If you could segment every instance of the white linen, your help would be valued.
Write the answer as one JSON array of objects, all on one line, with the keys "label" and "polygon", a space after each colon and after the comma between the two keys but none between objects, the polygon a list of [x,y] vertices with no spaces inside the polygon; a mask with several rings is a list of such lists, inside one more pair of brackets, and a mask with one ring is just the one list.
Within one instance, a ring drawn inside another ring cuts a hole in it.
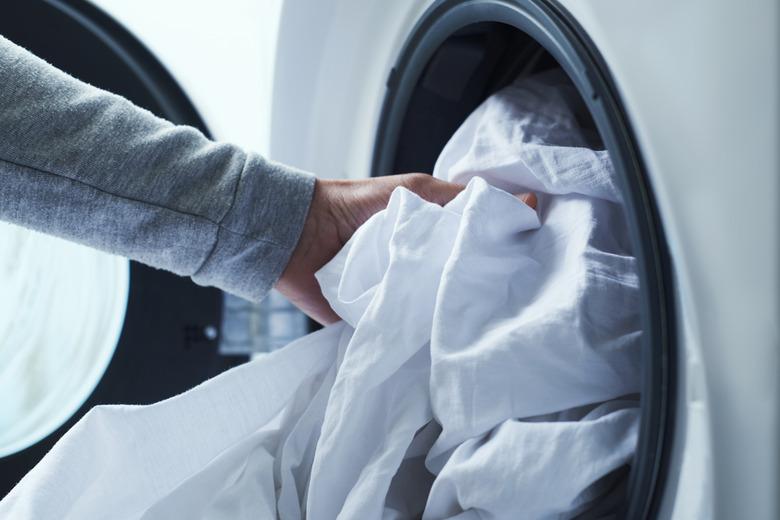
[{"label": "white linen", "polygon": [[[490,234],[478,229],[467,234],[445,273],[432,332],[431,398],[435,416],[444,429],[428,456],[428,467],[438,474],[426,510],[427,518],[442,518],[468,508],[499,518],[541,518],[573,515],[582,507],[590,484],[628,462],[635,446],[638,411],[636,401],[621,401],[621,409],[601,417],[602,407],[573,422],[570,416],[576,407],[636,393],[639,389],[640,334],[636,261],[631,254],[616,178],[606,151],[590,149],[591,134],[580,128],[581,107],[575,90],[558,71],[522,80],[491,97],[473,113],[450,140],[436,163],[435,176],[460,183],[478,176],[510,192],[535,191],[539,196],[540,229],[512,237],[511,218],[493,222]],[[513,420],[564,411],[539,423]],[[471,225],[480,225],[474,218],[466,220]]]},{"label": "white linen", "polygon": [[[606,153],[587,148],[556,76],[545,76],[514,85],[491,97],[462,126],[442,154],[435,173],[441,177],[469,182],[465,191],[443,209],[399,188],[386,209],[370,219],[317,277],[327,298],[344,321],[300,340],[273,354],[228,372],[178,397],[147,407],[99,407],[79,422],[0,504],[0,518],[179,518],[240,519],[278,517],[286,519],[380,518],[551,518],[575,515],[609,490],[606,477],[629,461],[634,449],[638,420],[637,401],[623,397],[638,391],[639,337],[636,266],[628,247],[614,176]],[[538,213],[479,176],[512,192],[529,188],[539,193]]]},{"label": "white linen", "polygon": [[317,392],[329,376],[341,341],[349,337],[350,332],[342,323],[308,336],[258,362],[249,363],[222,374],[179,396],[148,406],[100,406],[93,409],[69,431],[0,504],[0,518],[29,519],[82,519],[271,518],[277,513],[274,488],[275,459],[286,443],[299,443],[304,449],[294,451],[303,459],[309,431],[301,432],[295,427],[300,411],[317,401]]}]

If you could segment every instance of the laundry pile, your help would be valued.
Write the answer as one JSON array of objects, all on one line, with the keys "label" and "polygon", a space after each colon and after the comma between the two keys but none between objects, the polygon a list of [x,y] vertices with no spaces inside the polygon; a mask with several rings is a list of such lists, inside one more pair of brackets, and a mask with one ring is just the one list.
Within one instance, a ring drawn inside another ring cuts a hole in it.
[{"label": "laundry pile", "polygon": [[[467,189],[443,209],[399,188],[384,211],[371,218],[317,277],[327,298],[343,320],[258,360],[227,372],[184,394],[150,406],[98,406],[83,418],[0,504],[0,518],[94,518],[325,519],[342,518],[554,518],[575,516],[614,491],[634,452],[638,423],[639,355],[638,284],[613,171],[607,153],[590,148],[590,138],[577,122],[576,94],[556,72],[522,80],[491,97],[466,120],[440,156],[435,175],[468,184]],[[509,193],[531,190],[539,196],[538,213]]]}]

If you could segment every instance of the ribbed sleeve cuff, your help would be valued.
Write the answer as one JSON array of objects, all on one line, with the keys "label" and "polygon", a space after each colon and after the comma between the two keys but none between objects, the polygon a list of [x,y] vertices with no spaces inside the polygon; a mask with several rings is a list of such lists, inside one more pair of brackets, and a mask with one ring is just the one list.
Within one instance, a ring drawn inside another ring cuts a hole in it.
[{"label": "ribbed sleeve cuff", "polygon": [[299,239],[313,196],[315,179],[313,175],[265,159],[255,154],[249,154],[237,187],[233,203],[218,227],[213,248],[200,268],[191,278],[200,285],[216,286],[244,298],[255,301],[262,299],[278,280],[286,266]]}]

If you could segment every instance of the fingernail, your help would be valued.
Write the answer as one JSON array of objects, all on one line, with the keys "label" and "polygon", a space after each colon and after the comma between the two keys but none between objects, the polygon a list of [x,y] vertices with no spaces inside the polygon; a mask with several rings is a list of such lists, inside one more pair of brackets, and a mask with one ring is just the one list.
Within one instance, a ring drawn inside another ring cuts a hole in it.
[{"label": "fingernail", "polygon": [[521,195],[520,200],[529,206],[534,209],[536,209],[537,205],[537,198],[535,194],[533,193],[528,193]]}]

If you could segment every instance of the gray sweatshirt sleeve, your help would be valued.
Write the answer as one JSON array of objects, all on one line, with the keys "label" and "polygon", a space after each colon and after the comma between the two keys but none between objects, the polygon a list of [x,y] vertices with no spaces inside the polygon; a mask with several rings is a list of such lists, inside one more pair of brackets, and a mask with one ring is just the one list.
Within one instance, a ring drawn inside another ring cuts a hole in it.
[{"label": "gray sweatshirt sleeve", "polygon": [[74,79],[0,36],[0,219],[51,234],[187,276],[202,285],[211,285],[250,299],[261,299],[282,273],[299,237],[314,192],[314,177],[267,160],[233,145],[210,141],[194,128],[173,125],[119,97]]}]

